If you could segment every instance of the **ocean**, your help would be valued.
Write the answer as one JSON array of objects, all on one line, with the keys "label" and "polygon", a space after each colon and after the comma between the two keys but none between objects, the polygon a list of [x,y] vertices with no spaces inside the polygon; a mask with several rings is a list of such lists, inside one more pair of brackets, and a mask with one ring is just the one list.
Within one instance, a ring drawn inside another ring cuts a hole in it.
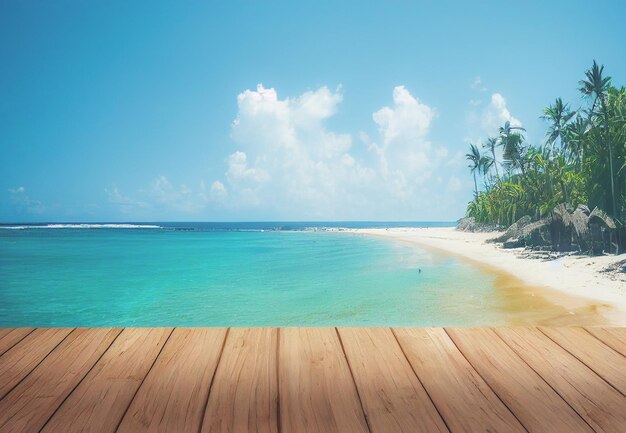
[{"label": "ocean", "polygon": [[153,223],[131,224],[6,224],[0,226],[0,327],[36,326],[40,327],[149,326],[445,326],[499,325],[507,323],[507,298],[496,285],[497,276],[468,263],[402,242],[345,232],[340,228],[423,227],[451,226],[451,223],[426,223],[274,222],[270,223]]}]

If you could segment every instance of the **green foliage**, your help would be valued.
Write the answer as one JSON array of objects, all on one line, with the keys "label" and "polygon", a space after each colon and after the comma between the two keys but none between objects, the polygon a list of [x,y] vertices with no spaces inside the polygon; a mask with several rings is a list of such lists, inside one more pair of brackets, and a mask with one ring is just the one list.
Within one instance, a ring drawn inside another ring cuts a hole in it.
[{"label": "green foliage", "polygon": [[[585,79],[580,81],[580,92],[590,100],[589,108],[575,112],[559,98],[545,109],[542,117],[548,124],[545,144],[537,146],[529,145],[522,134],[523,128],[512,126],[507,122],[501,129],[498,137],[488,139],[483,147],[490,156],[481,156],[476,146],[471,145],[471,151],[467,156],[474,176],[482,174],[484,182],[484,190],[479,191],[475,180],[475,197],[468,205],[467,214],[482,223],[508,225],[525,215],[538,219],[549,215],[557,204],[563,203],[574,208],[580,204],[605,209],[623,228],[622,217],[626,215],[626,91],[624,87],[617,89],[611,85],[611,78],[603,75],[604,68],[594,61],[593,65],[585,74]],[[497,169],[500,162],[495,159],[495,147],[502,147],[503,153],[502,166],[506,170],[502,176]]]},{"label": "green foliage", "polygon": [[520,185],[510,182],[502,182],[495,185],[492,189],[487,192],[480,192],[477,196],[468,206],[467,215],[473,217],[479,222],[495,224],[508,224],[509,221],[514,221],[523,215],[525,210],[523,203],[525,203],[525,191]]}]

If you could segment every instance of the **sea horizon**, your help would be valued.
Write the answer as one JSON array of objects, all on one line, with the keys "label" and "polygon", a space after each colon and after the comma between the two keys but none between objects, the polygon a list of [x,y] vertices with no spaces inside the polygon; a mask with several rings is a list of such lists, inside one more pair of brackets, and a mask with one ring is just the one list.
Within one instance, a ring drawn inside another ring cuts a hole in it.
[{"label": "sea horizon", "polygon": [[[499,276],[450,255],[435,252],[407,243],[359,234],[357,230],[397,228],[399,222],[326,222],[201,223],[103,224],[3,225],[0,234],[0,298],[0,326],[299,326],[430,325],[469,325],[506,323],[510,302],[498,282]],[[401,227],[450,227],[450,223],[430,222],[404,222]]]},{"label": "sea horizon", "polygon": [[96,220],[92,221],[69,221],[30,221],[0,222],[0,228],[10,229],[41,228],[76,228],[160,228],[165,229],[188,228],[212,230],[229,229],[268,229],[299,230],[303,228],[384,228],[437,227],[454,227],[458,221],[423,221],[399,220],[395,221],[377,220],[262,220],[258,221],[250,220],[216,221],[143,221],[139,220],[119,221]]}]

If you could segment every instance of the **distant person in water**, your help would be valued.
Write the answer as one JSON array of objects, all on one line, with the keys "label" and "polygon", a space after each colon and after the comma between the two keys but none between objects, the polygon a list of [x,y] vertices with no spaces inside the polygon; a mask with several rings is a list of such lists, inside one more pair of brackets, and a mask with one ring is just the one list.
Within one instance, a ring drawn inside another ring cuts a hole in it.
[{"label": "distant person in water", "polygon": [[422,271],[421,272],[421,268],[420,269],[419,267],[418,272],[420,275]]}]

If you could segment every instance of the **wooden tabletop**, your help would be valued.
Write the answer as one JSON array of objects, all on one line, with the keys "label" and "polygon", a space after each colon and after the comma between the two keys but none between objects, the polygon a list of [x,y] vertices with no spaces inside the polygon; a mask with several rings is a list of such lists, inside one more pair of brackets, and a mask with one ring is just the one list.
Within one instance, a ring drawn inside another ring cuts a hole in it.
[{"label": "wooden tabletop", "polygon": [[626,432],[626,328],[123,328],[0,328],[0,432],[230,432],[298,433],[303,432],[371,433],[388,432]]}]

